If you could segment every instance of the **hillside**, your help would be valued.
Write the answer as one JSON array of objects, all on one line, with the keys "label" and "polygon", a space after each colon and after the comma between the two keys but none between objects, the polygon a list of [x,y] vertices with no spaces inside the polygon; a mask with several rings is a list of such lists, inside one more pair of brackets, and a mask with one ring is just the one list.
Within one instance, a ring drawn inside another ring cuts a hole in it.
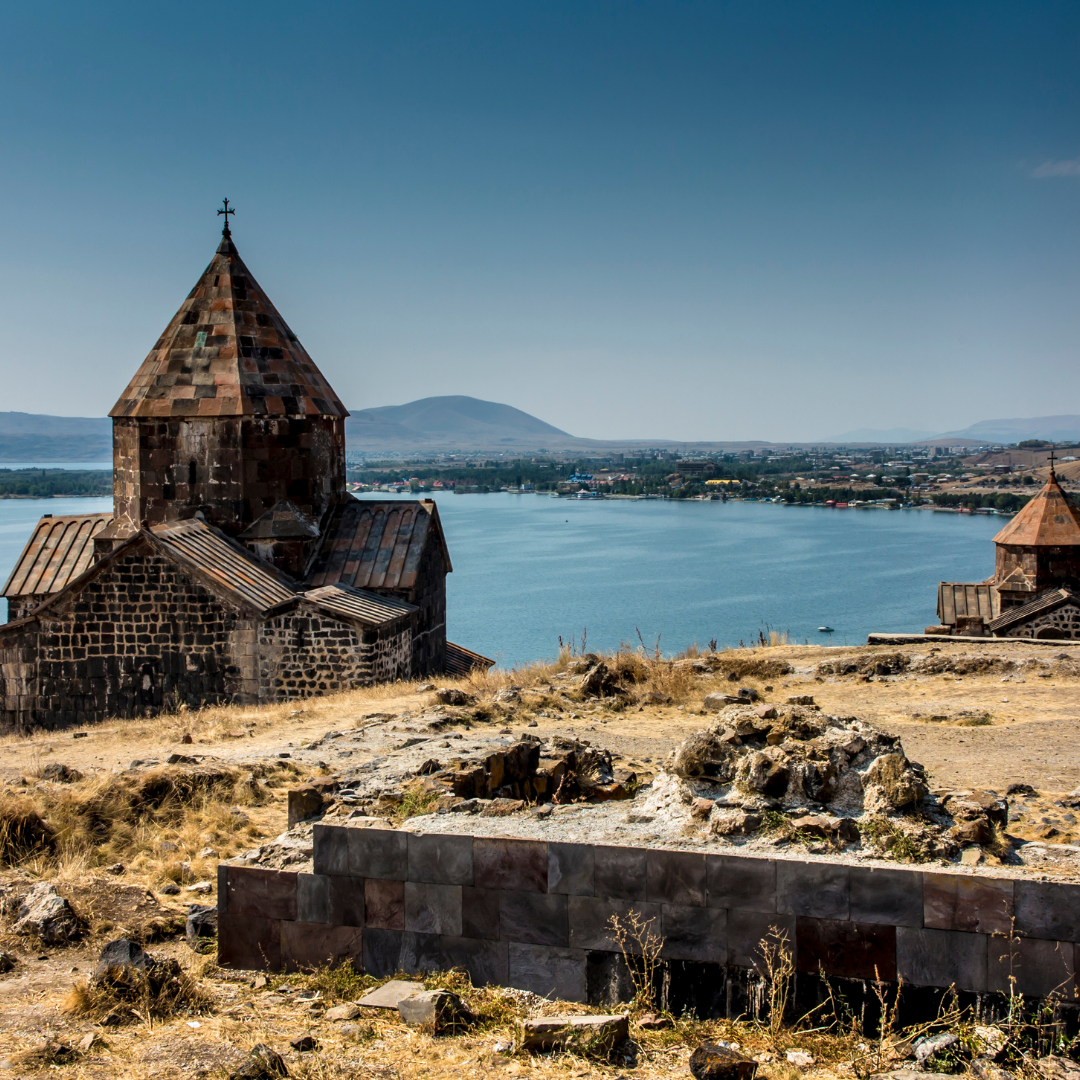
[{"label": "hillside", "polygon": [[982,442],[1009,444],[1029,439],[1042,439],[1058,442],[1071,442],[1080,440],[1080,415],[1059,415],[1033,418],[1011,418],[981,421],[962,430],[946,432],[933,438],[951,438],[970,439]]},{"label": "hillside", "polygon": [[107,461],[112,457],[111,421],[106,417],[64,417],[16,412],[0,412],[0,462]]},{"label": "hillside", "polygon": [[492,447],[521,445],[531,448],[577,441],[565,432],[523,411],[507,405],[459,395],[427,398],[401,405],[355,410],[346,422],[346,438],[350,449],[378,449],[389,444]]}]

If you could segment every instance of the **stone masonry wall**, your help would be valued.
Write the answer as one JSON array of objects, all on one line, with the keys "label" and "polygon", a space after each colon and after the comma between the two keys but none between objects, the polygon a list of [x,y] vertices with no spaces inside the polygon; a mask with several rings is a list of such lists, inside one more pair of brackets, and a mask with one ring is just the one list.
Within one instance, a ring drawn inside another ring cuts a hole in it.
[{"label": "stone masonry wall", "polygon": [[258,641],[260,700],[275,701],[331,693],[379,681],[409,676],[410,627],[407,620],[383,630],[360,630],[351,623],[323,616],[309,606],[268,620],[259,627]]},{"label": "stone masonry wall", "polygon": [[391,589],[378,587],[373,592],[396,597],[419,607],[412,642],[412,677],[416,678],[431,674],[440,674],[445,670],[446,650],[446,573],[441,553],[436,543],[430,541],[424,550],[414,586],[410,588]]},{"label": "stone masonry wall", "polygon": [[[732,984],[758,962],[757,945],[775,926],[792,942],[797,972],[858,980],[904,981],[907,986],[1008,993],[1013,974],[1018,992],[1037,999],[1057,990],[1072,996],[1080,930],[1080,885],[926,871],[662,850],[315,825],[313,874],[221,865],[218,878],[219,960],[225,966],[287,971],[346,961],[375,976],[464,966],[476,984],[495,983],[571,1000],[598,1002],[619,957],[609,918],[635,911],[664,938],[664,962],[684,978]],[[730,988],[724,1006],[722,993],[711,1008],[733,1010]]]},{"label": "stone masonry wall", "polygon": [[[51,728],[87,722],[109,716],[128,717],[156,711],[173,699],[193,704],[236,700],[244,691],[240,668],[230,658],[228,645],[247,621],[234,609],[145,545],[140,545],[73,592],[62,606],[47,611],[10,641],[12,649],[28,649],[32,642],[36,663],[34,678],[17,683],[5,675],[3,694],[5,702],[4,722],[7,728],[33,726]],[[9,635],[0,634],[0,649],[5,649]],[[19,698],[17,705],[7,705],[12,698]]]},{"label": "stone masonry wall", "polygon": [[341,418],[317,417],[289,418],[246,417],[152,420],[117,417],[113,422],[115,516],[130,526],[186,518],[201,510],[208,522],[234,535],[283,498],[291,500],[317,520],[331,504],[345,498],[344,426]]},{"label": "stone masonry wall", "polygon": [[1080,607],[1066,602],[1054,610],[1043,612],[1007,631],[1004,636],[1017,638],[1070,639],[1080,638]]}]

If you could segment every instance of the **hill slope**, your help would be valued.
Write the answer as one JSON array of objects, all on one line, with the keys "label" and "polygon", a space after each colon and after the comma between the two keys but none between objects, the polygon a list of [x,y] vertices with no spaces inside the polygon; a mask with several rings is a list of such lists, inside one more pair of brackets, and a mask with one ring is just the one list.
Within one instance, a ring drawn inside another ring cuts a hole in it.
[{"label": "hill slope", "polygon": [[64,417],[16,412],[0,412],[0,462],[107,461],[112,458],[111,420],[106,417]]},{"label": "hill slope", "polygon": [[1080,439],[1080,415],[1059,415],[1033,418],[1011,418],[981,421],[963,430],[948,432],[934,438],[956,437],[996,443],[1012,443],[1035,438],[1059,442],[1068,442]]},{"label": "hill slope", "polygon": [[354,411],[346,423],[347,444],[353,449],[376,449],[387,444],[404,443],[414,445],[513,446],[518,445],[533,448],[543,445],[555,445],[576,440],[565,432],[523,411],[507,405],[464,396],[443,396],[422,399],[399,406],[389,406]]}]

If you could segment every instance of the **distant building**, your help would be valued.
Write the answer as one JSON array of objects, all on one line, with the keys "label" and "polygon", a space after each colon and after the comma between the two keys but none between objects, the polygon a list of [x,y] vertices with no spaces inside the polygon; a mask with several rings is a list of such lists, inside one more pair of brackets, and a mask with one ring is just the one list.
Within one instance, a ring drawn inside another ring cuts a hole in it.
[{"label": "distant building", "polygon": [[981,583],[940,582],[938,592],[938,615],[943,631],[963,635],[1056,639],[1080,639],[1080,512],[1060,487],[1052,464],[1049,479],[1040,492],[993,538],[996,550],[995,575]]}]

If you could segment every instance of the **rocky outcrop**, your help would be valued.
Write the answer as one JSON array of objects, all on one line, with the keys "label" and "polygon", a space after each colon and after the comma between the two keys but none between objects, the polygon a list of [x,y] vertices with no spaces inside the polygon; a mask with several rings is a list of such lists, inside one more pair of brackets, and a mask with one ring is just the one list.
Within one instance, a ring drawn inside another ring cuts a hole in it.
[{"label": "rocky outcrop", "polygon": [[40,882],[32,887],[19,906],[14,932],[18,934],[35,936],[46,944],[62,944],[78,936],[81,928],[78,918],[67,900],[59,895],[53,886],[45,882]]}]

